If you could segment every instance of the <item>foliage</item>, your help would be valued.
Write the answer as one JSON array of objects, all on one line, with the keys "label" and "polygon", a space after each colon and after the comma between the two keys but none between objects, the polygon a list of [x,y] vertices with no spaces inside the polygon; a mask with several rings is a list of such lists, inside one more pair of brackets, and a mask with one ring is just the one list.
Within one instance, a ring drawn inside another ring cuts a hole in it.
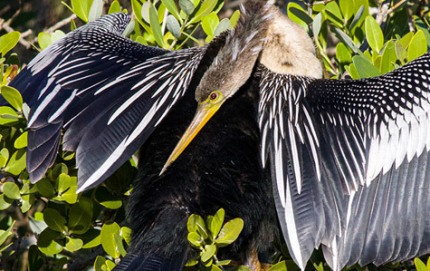
[{"label": "foliage", "polygon": [[[96,270],[112,270],[121,257],[125,256],[131,233],[125,222],[125,209],[133,177],[136,172],[135,160],[131,159],[101,186],[81,194],[76,194],[77,180],[73,153],[60,151],[55,163],[43,179],[31,185],[25,166],[27,141],[26,119],[29,109],[16,89],[8,86],[21,67],[16,54],[11,52],[21,38],[21,32],[12,31],[0,36],[0,90],[3,97],[11,106],[0,106],[0,241],[1,267],[7,269],[12,267],[31,270],[84,270],[92,267]],[[313,37],[328,77],[339,78],[345,77],[360,78],[383,74],[414,59],[428,50],[430,43],[428,6],[416,3],[392,1],[388,9],[381,3],[375,3],[369,0],[339,0],[335,1],[319,1],[307,5],[296,2],[288,3],[287,10],[289,17],[309,31]],[[224,2],[220,0],[161,0],[157,1],[131,0],[130,5],[135,18],[130,30],[130,38],[142,44],[176,50],[184,47],[211,41],[217,34],[234,27],[241,13],[235,10],[229,18],[219,19]],[[188,239],[191,245],[198,253],[198,257],[190,261],[187,265],[206,270],[217,270],[230,264],[230,260],[221,260],[216,256],[219,248],[229,245],[238,237],[244,223],[239,217],[224,223],[224,212],[221,208],[216,214],[205,219],[197,215],[190,216],[188,223]],[[116,0],[110,1],[110,5],[105,8],[103,0],[71,0],[68,7],[82,22],[88,22],[100,17],[103,12],[129,12]],[[38,49],[42,50],[66,34],[62,30],[38,33]],[[312,258],[309,269],[329,270],[321,255],[318,251]],[[294,270],[288,256],[282,256],[280,262],[272,266],[271,270]],[[413,269],[412,261],[401,265],[386,265],[383,269]],[[417,270],[430,270],[429,265],[417,258],[415,264]],[[71,29],[77,27],[72,20]],[[358,266],[350,269],[364,270]],[[202,31],[204,38],[198,38]]]}]

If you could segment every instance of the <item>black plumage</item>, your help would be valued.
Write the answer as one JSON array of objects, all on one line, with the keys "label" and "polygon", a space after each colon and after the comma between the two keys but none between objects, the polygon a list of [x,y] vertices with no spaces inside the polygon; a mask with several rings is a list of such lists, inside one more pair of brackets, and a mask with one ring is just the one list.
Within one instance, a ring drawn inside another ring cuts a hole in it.
[{"label": "black plumage", "polygon": [[409,64],[386,75],[371,79],[355,80],[321,80],[322,70],[311,41],[304,31],[281,14],[277,8],[263,1],[251,0],[245,4],[238,27],[221,35],[207,46],[172,52],[139,45],[119,36],[130,18],[123,14],[109,15],[72,33],[43,52],[25,68],[11,84],[21,90],[30,107],[28,168],[33,182],[38,180],[52,163],[59,145],[61,129],[65,131],[63,142],[66,149],[76,151],[80,192],[97,185],[113,172],[142,145],[141,168],[130,208],[134,240],[127,256],[119,268],[173,270],[181,268],[189,251],[185,239],[185,220],[190,213],[209,214],[223,206],[231,217],[243,217],[246,226],[241,238],[231,252],[243,262],[256,239],[258,244],[267,244],[274,234],[269,183],[274,185],[273,197],[283,236],[296,263],[303,269],[315,248],[321,246],[328,263],[335,271],[352,264],[396,262],[429,253],[430,224],[427,217],[416,214],[430,207],[429,197],[430,109],[430,57],[428,53]]}]

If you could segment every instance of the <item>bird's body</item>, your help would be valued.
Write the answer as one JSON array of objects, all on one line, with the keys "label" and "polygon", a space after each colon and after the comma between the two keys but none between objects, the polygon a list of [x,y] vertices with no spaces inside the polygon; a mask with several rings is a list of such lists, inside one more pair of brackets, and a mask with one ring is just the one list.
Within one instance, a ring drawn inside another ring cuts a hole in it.
[{"label": "bird's body", "polygon": [[[430,135],[430,53],[386,75],[371,79],[343,81],[321,79],[321,68],[310,39],[305,32],[281,14],[277,8],[263,1],[251,0],[246,3],[236,29],[225,33],[206,46],[171,52],[134,43],[120,36],[129,20],[125,14],[110,15],[77,30],[42,53],[11,83],[21,90],[30,106],[28,167],[32,181],[39,180],[52,163],[60,141],[61,128],[65,130],[63,144],[66,149],[76,151],[80,192],[101,183],[142,145],[141,170],[130,206],[130,214],[134,236],[130,252],[119,268],[179,270],[188,254],[188,246],[185,240],[185,220],[190,213],[211,214],[222,206],[230,217],[242,217],[245,221],[245,229],[233,251],[249,254],[249,248],[271,239],[259,237],[273,235],[270,182],[274,188],[273,196],[283,236],[296,263],[303,270],[314,249],[321,245],[329,265],[336,270],[348,265],[400,261],[430,252],[430,224],[427,216],[418,216],[418,211],[430,208]],[[246,263],[246,256],[238,259]]]},{"label": "bird's body", "polygon": [[[245,227],[237,241],[231,246],[225,248],[225,253],[240,263],[252,264],[253,253],[270,245],[276,228],[276,223],[270,181],[264,174],[259,157],[259,132],[256,120],[257,112],[254,101],[255,90],[251,91],[249,83],[239,93],[226,104],[195,140],[194,144],[161,176],[159,174],[169,154],[165,149],[172,150],[195,112],[195,104],[193,95],[186,95],[181,105],[175,108],[172,112],[142,147],[140,162],[141,171],[137,180],[130,200],[129,213],[131,227],[134,233],[133,242],[128,253],[140,256],[139,261],[151,254],[152,259],[177,260],[181,268],[191,249],[187,241],[186,221],[190,214],[198,214],[204,216],[213,214],[220,208],[224,208],[229,219],[239,217],[243,219]],[[227,120],[226,116],[237,116]],[[158,270],[167,270],[165,267]]]}]

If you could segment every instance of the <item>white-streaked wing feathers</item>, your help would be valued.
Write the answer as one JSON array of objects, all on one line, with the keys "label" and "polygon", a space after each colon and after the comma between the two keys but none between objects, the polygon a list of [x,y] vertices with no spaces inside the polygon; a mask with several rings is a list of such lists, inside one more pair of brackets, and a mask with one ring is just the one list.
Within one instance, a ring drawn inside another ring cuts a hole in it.
[{"label": "white-streaked wing feathers", "polygon": [[130,19],[128,15],[119,13],[105,16],[74,31],[39,54],[10,84],[20,90],[31,109],[28,122],[29,132],[29,142],[27,160],[30,177],[33,182],[39,180],[54,161],[60,142],[60,134],[64,127],[63,147],[67,150],[76,151],[79,186],[80,191],[94,186],[102,181],[127,160],[140,146],[174,105],[185,93],[202,58],[208,47],[194,48],[172,52],[152,47],[147,47],[131,41],[121,36]]},{"label": "white-streaked wing feathers", "polygon": [[[260,66],[260,126],[262,134],[262,151],[263,163],[270,157],[276,194],[277,207],[286,240],[294,259],[303,268],[311,253],[310,247],[317,247],[322,244],[328,262],[336,270],[355,263],[365,264],[369,263],[382,264],[389,261],[400,261],[429,252],[430,227],[429,220],[418,212],[429,208],[430,182],[430,141],[429,137],[430,119],[430,54],[426,55],[390,73],[376,78],[357,80],[323,80],[276,74]],[[312,234],[297,227],[303,223],[315,226]],[[311,194],[303,189],[306,185],[315,186]]]}]

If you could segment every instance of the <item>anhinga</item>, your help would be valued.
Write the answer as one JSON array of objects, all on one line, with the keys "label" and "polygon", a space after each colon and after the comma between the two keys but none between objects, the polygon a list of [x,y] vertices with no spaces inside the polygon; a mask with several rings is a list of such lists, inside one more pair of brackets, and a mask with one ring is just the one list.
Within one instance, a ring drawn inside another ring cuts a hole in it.
[{"label": "anhinga", "polygon": [[[150,270],[180,270],[188,252],[185,235],[185,220],[190,213],[208,214],[223,206],[229,215],[245,219],[245,230],[231,252],[248,254],[270,239],[273,227],[270,185],[274,187],[273,196],[283,236],[295,261],[303,270],[313,250],[321,245],[328,263],[336,270],[357,262],[362,265],[401,261],[430,252],[430,217],[425,215],[430,206],[430,134],[430,54],[425,55],[394,71],[379,77],[360,80],[325,80],[311,42],[306,33],[280,13],[276,7],[263,1],[251,0],[244,5],[240,21],[235,29],[222,34],[207,46],[172,52],[135,43],[120,36],[131,18],[124,14],[108,15],[76,30],[41,53],[10,84],[20,90],[31,109],[29,117],[28,170],[33,183],[40,179],[54,160],[63,130],[63,149],[76,151],[80,192],[104,181],[142,145],[141,169],[131,201],[130,213],[134,239],[128,255],[119,268]],[[196,107],[197,111],[190,126],[186,129]],[[244,262],[247,256],[239,255]]]}]

